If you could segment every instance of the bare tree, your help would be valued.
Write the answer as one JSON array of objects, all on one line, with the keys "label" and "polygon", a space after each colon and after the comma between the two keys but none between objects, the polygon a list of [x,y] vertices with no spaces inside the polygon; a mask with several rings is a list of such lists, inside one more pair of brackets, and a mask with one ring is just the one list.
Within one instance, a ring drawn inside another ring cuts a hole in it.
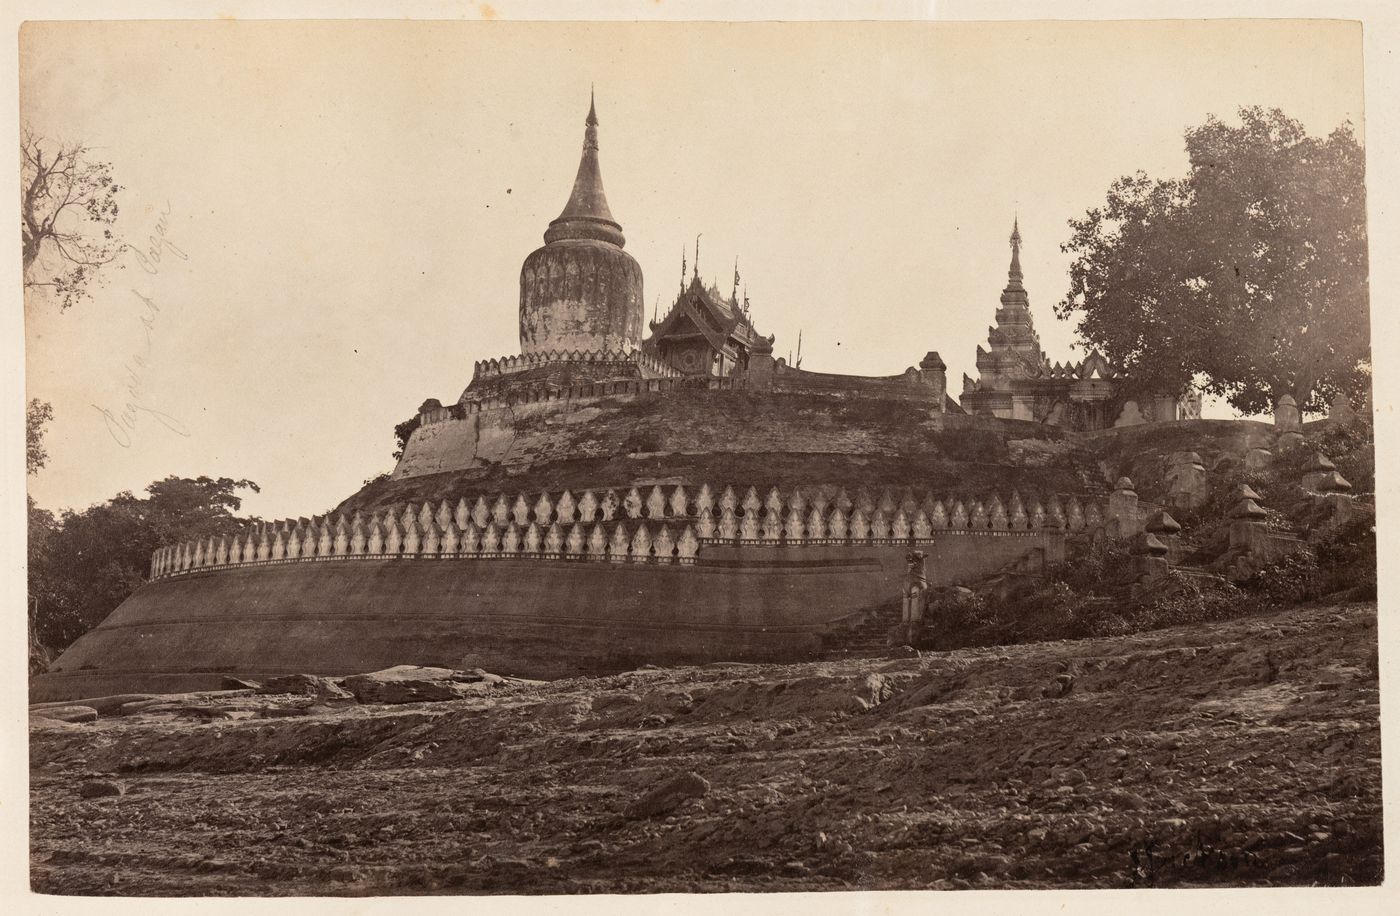
[{"label": "bare tree", "polygon": [[94,160],[87,145],[48,142],[25,127],[21,141],[21,203],[24,288],[46,290],[64,310],[89,294],[89,284],[99,277],[99,269],[113,262],[125,247],[111,230],[118,214],[117,195],[121,188],[112,177],[110,163]]}]

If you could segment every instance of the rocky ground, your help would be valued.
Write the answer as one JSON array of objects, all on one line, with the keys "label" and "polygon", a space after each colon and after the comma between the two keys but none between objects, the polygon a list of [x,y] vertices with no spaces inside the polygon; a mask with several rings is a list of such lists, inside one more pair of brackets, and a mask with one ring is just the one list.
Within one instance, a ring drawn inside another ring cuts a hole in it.
[{"label": "rocky ground", "polygon": [[709,665],[540,684],[485,680],[455,688],[458,700],[371,705],[331,694],[266,696],[248,690],[105,706],[95,723],[31,718],[33,887],[44,893],[150,895],[665,892],[867,889],[1372,884],[1381,880],[1381,792],[1375,604],[1304,608],[1225,623],[1112,638],[788,666]]}]

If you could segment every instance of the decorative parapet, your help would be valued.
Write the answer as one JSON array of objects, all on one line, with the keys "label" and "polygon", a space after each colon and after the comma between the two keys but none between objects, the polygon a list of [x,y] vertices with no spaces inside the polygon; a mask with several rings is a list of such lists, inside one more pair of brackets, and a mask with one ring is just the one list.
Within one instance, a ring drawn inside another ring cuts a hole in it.
[{"label": "decorative parapet", "polygon": [[1054,379],[1082,380],[1103,379],[1123,379],[1123,373],[1095,350],[1082,361],[1063,363],[1057,362],[1051,364],[1047,358],[1042,364],[1040,377]]},{"label": "decorative parapet", "polygon": [[321,520],[321,530],[333,532],[329,537],[313,533],[309,538],[296,528],[286,529],[283,523],[253,527],[236,535],[191,542],[158,549],[152,556],[151,579],[161,579],[217,567],[233,568],[301,562],[368,559],[484,559],[501,558],[609,561],[666,565],[693,564],[700,545],[693,526],[626,522],[542,526],[532,523],[520,527],[512,520],[502,527],[490,522],[482,529],[470,521],[461,528],[450,515],[443,526],[432,516],[423,524],[410,513],[401,518],[392,510],[367,517],[357,513],[352,519]]},{"label": "decorative parapet", "polygon": [[615,350],[565,351],[549,351],[540,353],[520,354],[474,362],[473,378],[498,377],[550,365],[569,364],[636,366],[646,374],[657,377],[679,377],[680,372],[652,355],[639,349],[620,349]]},{"label": "decorative parapet", "polygon": [[909,367],[904,372],[890,376],[863,376],[815,372],[788,365],[785,359],[779,358],[759,368],[751,358],[749,369],[736,371],[736,376],[750,382],[751,386],[783,391],[846,393],[853,394],[870,394],[932,401],[936,410],[943,411],[946,392],[946,367],[936,352],[929,352],[921,362],[919,368]]},{"label": "decorative parapet", "polygon": [[[768,360],[769,371],[761,372],[753,365],[728,377],[686,376],[646,350],[548,352],[512,356],[475,362],[473,382],[456,403],[445,407],[436,398],[425,401],[418,411],[419,426],[428,426],[481,413],[532,404],[691,391],[768,390],[876,395],[930,401],[939,412],[945,410],[945,368],[937,353],[928,353],[917,369],[911,367],[899,375],[884,377],[864,377],[811,372],[786,366],[782,360]],[[544,380],[523,377],[505,386],[474,388],[478,380],[510,377],[541,366],[572,365],[596,367],[636,367],[641,376],[585,381],[564,386]]]},{"label": "decorative parapet", "polygon": [[502,395],[485,396],[479,399],[462,401],[450,407],[419,411],[420,425],[427,426],[450,419],[462,419],[475,414],[539,403],[570,401],[682,391],[743,389],[747,386],[743,380],[705,376],[676,376],[663,378],[638,378],[583,383],[560,387],[521,387]]},{"label": "decorative parapet", "polygon": [[1019,534],[1092,532],[1105,526],[1105,513],[1096,502],[1070,496],[1011,493],[1006,500],[994,493],[981,498],[916,496],[912,490],[882,490],[878,498],[862,487],[851,494],[837,486],[799,487],[785,494],[772,487],[761,497],[756,487],[714,489],[706,483],[694,488],[683,485],[557,493],[479,495],[474,499],[394,506],[372,513],[258,524],[238,533],[162,547],[152,554],[150,578],[159,579],[207,568],[314,561],[399,558],[436,559],[524,558],[692,565],[706,544],[783,546],[916,544],[952,534]]},{"label": "decorative parapet", "polygon": [[638,349],[632,355],[633,361],[643,373],[643,377],[658,377],[673,378],[683,376],[681,372],[651,353],[644,350]]}]

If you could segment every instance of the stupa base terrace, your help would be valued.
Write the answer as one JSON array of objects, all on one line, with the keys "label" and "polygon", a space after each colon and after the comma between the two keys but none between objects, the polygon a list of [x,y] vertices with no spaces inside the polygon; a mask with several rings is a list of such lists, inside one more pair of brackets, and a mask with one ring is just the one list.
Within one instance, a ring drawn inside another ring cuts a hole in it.
[{"label": "stupa base terrace", "polygon": [[[403,664],[477,667],[517,676],[546,678],[618,672],[646,663],[671,665],[729,661],[797,661],[821,657],[854,631],[897,614],[913,551],[923,553],[928,587],[973,584],[1001,574],[1036,575],[1093,536],[1132,537],[1197,469],[1245,462],[1273,444],[1274,427],[1249,421],[1178,421],[1079,434],[1043,424],[934,411],[924,398],[874,396],[861,390],[760,392],[722,385],[682,388],[657,378],[664,390],[543,399],[423,419],[394,475],[366,486],[329,516],[253,526],[237,535],[162,548],[152,559],[151,580],[33,682],[35,702],[120,693],[214,688],[228,676],[254,679],[293,672],[337,676]],[[414,473],[414,457],[435,457],[444,470]],[[1143,494],[1107,483],[1131,472]],[[446,424],[470,426],[474,435],[437,433]],[[435,456],[428,444],[456,441]]]}]

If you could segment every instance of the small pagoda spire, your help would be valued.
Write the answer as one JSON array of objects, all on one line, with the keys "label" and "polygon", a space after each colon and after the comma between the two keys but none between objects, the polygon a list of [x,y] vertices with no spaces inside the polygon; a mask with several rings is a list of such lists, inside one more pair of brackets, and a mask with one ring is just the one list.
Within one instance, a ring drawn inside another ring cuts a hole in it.
[{"label": "small pagoda spire", "polygon": [[1013,284],[1019,285],[1024,278],[1019,258],[1019,254],[1022,242],[1022,238],[1019,232],[1019,222],[1018,215],[1013,218],[1013,232],[1010,238],[1012,254],[1008,275]]},{"label": "small pagoda spire", "polygon": [[599,123],[596,112],[594,88],[590,84],[590,108],[585,123],[586,127],[585,134],[584,149],[598,150],[597,128]]},{"label": "small pagoda spire", "polygon": [[1012,252],[1008,275],[1008,281],[1000,297],[1001,307],[997,315],[998,328],[1004,330],[1008,323],[1024,325],[1029,328],[1031,324],[1028,296],[1023,280],[1023,274],[1019,256],[1022,243],[1022,237],[1019,230],[1019,219],[1017,215],[1013,220],[1013,231],[1009,239]]}]

